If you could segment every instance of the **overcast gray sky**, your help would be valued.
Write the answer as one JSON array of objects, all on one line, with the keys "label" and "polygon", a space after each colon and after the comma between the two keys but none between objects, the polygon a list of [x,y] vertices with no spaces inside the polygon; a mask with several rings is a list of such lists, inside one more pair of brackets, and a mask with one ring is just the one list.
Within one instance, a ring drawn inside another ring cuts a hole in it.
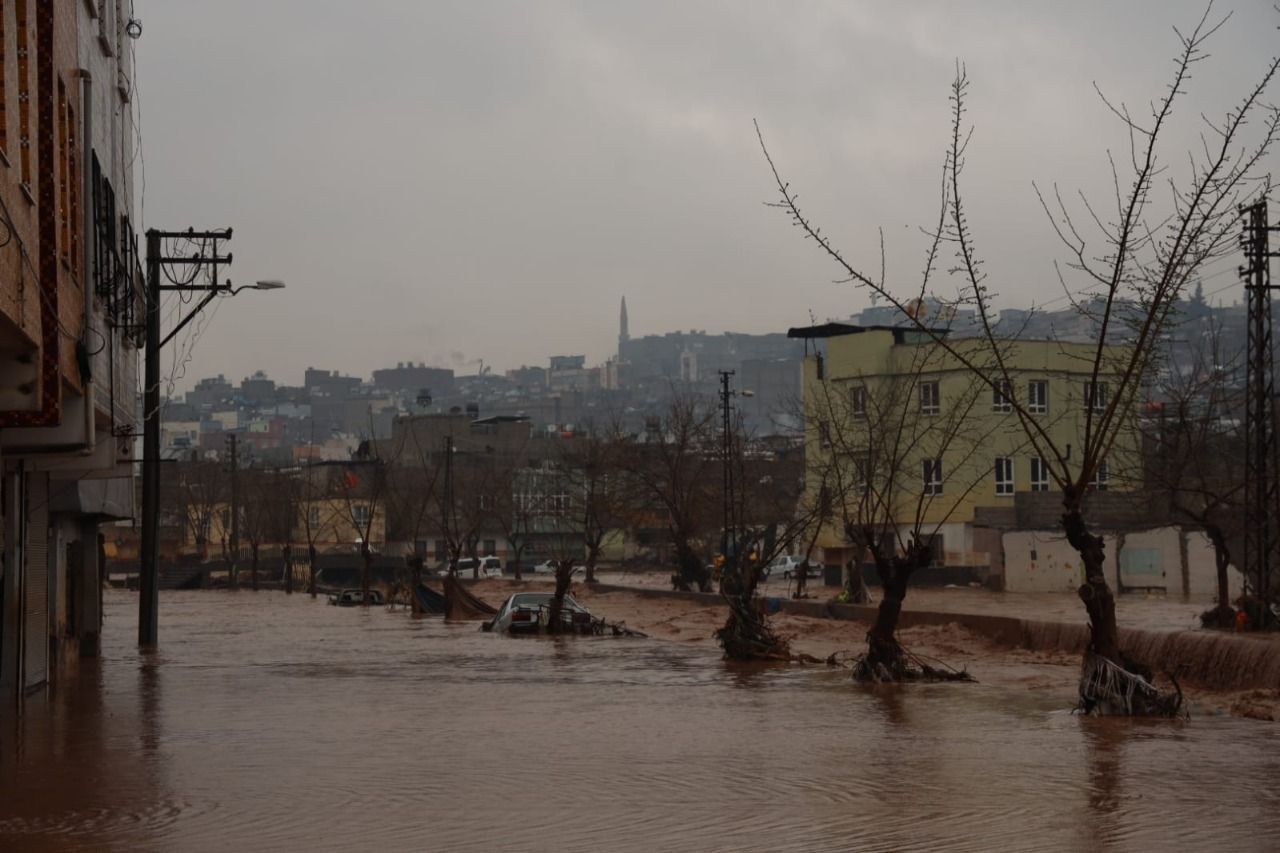
[{"label": "overcast gray sky", "polygon": [[[1062,293],[1050,262],[1061,254],[1032,190],[1032,181],[1102,192],[1107,188],[1106,148],[1123,149],[1124,138],[1091,86],[1138,108],[1161,93],[1177,45],[1170,26],[1194,24],[1203,8],[1198,2],[558,2],[251,0],[134,0],[145,30],[137,46],[147,227],[234,226],[232,279],[285,278],[287,291],[244,294],[219,306],[176,387],[218,372],[235,381],[261,367],[279,381],[298,383],[307,365],[358,373],[409,359],[474,373],[476,358],[499,370],[576,352],[599,363],[615,349],[619,298],[627,296],[633,335],[689,328],[763,332],[853,312],[868,304],[767,202],[775,195],[751,123],[758,118],[775,157],[814,218],[854,257],[878,265],[877,228],[884,227],[891,275],[909,283],[922,263],[918,227],[936,216],[937,185],[948,128],[948,91],[957,58],[967,64],[974,135],[966,174],[968,209],[993,286],[1008,306],[1048,301]],[[1213,58],[1198,69],[1178,132],[1191,141],[1197,110],[1220,111],[1239,96],[1280,40],[1270,1],[1216,5],[1235,15],[1213,43]],[[1209,290],[1231,284],[1230,264],[1213,269]]]}]

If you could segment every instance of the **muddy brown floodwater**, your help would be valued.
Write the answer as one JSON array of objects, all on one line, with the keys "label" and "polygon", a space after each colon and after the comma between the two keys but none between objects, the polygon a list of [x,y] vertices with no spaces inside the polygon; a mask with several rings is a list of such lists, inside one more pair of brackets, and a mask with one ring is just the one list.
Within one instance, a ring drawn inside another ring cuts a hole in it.
[{"label": "muddy brown floodwater", "polygon": [[0,746],[0,851],[445,850],[449,851],[1182,850],[1280,850],[1280,736],[1275,725],[1223,716],[1181,723],[1086,719],[1073,716],[1056,700],[981,683],[866,690],[826,668],[740,669],[724,664],[710,645],[611,638],[512,639],[480,633],[475,623],[455,624],[380,610],[338,609],[300,595],[210,592],[167,593],[161,598],[161,652],[145,658],[134,651],[136,596],[108,592],[104,658],[30,704],[17,729],[6,719]]}]

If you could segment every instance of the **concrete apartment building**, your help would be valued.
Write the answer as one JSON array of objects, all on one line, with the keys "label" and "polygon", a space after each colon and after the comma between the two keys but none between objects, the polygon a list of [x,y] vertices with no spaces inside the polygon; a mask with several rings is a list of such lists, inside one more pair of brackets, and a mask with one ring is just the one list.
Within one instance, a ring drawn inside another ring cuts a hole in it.
[{"label": "concrete apartment building", "polygon": [[0,460],[3,494],[3,573],[0,579],[0,701],[12,703],[82,657],[97,655],[100,624],[99,525],[134,513],[131,456],[142,284],[132,212],[136,137],[131,110],[134,74],[127,3],[117,0],[8,0],[0,5],[0,251]]},{"label": "concrete apartment building", "polygon": [[[806,478],[813,489],[832,465],[840,466],[844,483],[864,482],[861,470],[872,470],[875,478],[894,477],[893,519],[900,527],[912,524],[922,495],[929,497],[923,515],[927,531],[940,524],[935,548],[939,565],[985,569],[1002,565],[1001,531],[990,523],[991,517],[1013,517],[1017,494],[1047,492],[1054,488],[1048,469],[1028,442],[1006,397],[1013,396],[1036,418],[1058,447],[1082,447],[1089,406],[1096,412],[1106,403],[1108,386],[1115,387],[1115,374],[1105,371],[1099,375],[1096,394],[1090,391],[1093,344],[1024,340],[1011,344],[1006,356],[1012,382],[1008,394],[998,394],[922,333],[911,329],[831,324],[792,330],[792,335],[824,344],[805,358]],[[1122,473],[1131,470],[1140,450],[1137,430],[1125,428],[1095,479],[1095,488],[1102,490],[1128,489]],[[858,557],[837,523],[830,525],[818,538],[827,564],[838,565]],[[901,454],[898,471],[889,476],[872,457],[887,434],[901,435],[911,451]],[[983,339],[957,339],[956,346],[972,352],[971,360],[982,364]],[[1113,365],[1126,349],[1110,346],[1106,362]],[[964,422],[949,440],[942,440],[954,417]]]}]

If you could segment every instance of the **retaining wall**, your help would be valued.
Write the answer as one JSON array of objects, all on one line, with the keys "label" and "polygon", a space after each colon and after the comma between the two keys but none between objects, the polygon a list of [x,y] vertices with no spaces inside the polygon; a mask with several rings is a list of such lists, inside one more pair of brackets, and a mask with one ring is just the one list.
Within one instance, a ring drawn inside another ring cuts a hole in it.
[{"label": "retaining wall", "polygon": [[[1159,673],[1172,673],[1185,683],[1213,689],[1280,689],[1280,643],[1273,637],[1232,634],[1207,631],[1153,631],[1120,628],[1120,640],[1123,650]],[[1082,654],[1090,637],[1087,623],[1049,622],[994,615],[902,610],[899,627],[954,624],[1001,645],[1034,650],[1054,650]],[[823,601],[780,599],[780,611],[795,615],[870,623],[877,613],[876,605],[849,605]],[[599,592],[625,592],[643,597],[685,600],[711,606],[723,606],[724,600],[718,593],[687,592],[598,584],[591,588]]]}]

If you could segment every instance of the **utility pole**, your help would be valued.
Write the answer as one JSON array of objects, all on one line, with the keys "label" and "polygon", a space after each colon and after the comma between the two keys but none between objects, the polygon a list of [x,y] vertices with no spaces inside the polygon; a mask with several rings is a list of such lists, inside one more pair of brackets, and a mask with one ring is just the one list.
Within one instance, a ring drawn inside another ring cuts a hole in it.
[{"label": "utility pole", "polygon": [[[228,229],[198,232],[194,230],[168,232],[151,229],[147,231],[144,387],[143,392],[144,432],[142,470],[142,527],[139,586],[140,590],[138,639],[141,648],[154,648],[158,641],[158,553],[160,478],[160,350],[219,295],[233,295],[244,289],[271,290],[285,287],[281,281],[259,281],[255,284],[233,287],[230,281],[219,282],[219,268],[232,264],[232,254],[219,255],[219,245],[231,240],[232,230]],[[162,338],[160,302],[163,292],[203,293],[203,298]],[[165,253],[165,240],[185,240],[191,245],[199,244],[200,250],[188,256]],[[170,268],[182,271],[176,278],[169,272]],[[162,284],[162,276],[171,284]]]},{"label": "utility pole", "polygon": [[1270,259],[1280,254],[1269,249],[1269,233],[1280,228],[1268,225],[1267,203],[1264,199],[1241,209],[1243,228],[1241,243],[1247,263],[1238,270],[1245,282],[1248,306],[1246,441],[1245,575],[1260,603],[1258,628],[1267,627],[1272,596],[1272,573],[1280,564],[1277,548],[1280,541],[1280,451],[1275,447],[1278,439],[1275,415],[1274,352],[1272,339],[1271,292],[1280,288],[1270,283]]},{"label": "utility pole", "polygon": [[[152,229],[147,231],[144,391],[143,491],[141,558],[140,562],[139,647],[153,648],[158,642],[158,594],[159,582],[158,559],[160,477],[160,349],[221,292],[230,292],[232,286],[218,284],[218,268],[220,264],[231,264],[232,255],[218,255],[218,242],[231,239],[231,229],[207,232],[163,232]],[[174,290],[188,292],[203,291],[205,298],[174,327],[166,337],[161,337],[160,305],[162,292]],[[207,247],[212,242],[212,252],[206,254],[202,251],[190,257],[166,257],[163,253],[164,240],[171,238],[199,240]],[[168,266],[183,269],[180,280],[170,285],[161,285],[162,274]],[[195,280],[206,267],[210,272],[207,283],[195,284]]]},{"label": "utility pole", "polygon": [[229,455],[229,469],[230,475],[229,546],[230,564],[228,569],[230,587],[238,590],[239,527],[239,490],[238,435],[232,431],[226,437]]},{"label": "utility pole", "polygon": [[[455,545],[456,516],[454,511],[453,482],[452,473],[453,439],[450,434],[444,437],[444,452],[445,456],[444,481],[442,492],[443,509],[442,518],[449,563],[447,569],[447,574],[455,574],[460,547]],[[455,523],[451,530],[450,524],[451,516]]]},{"label": "utility pole", "polygon": [[726,570],[736,566],[738,556],[733,514],[733,493],[734,489],[732,463],[733,456],[732,439],[732,420],[731,399],[735,392],[731,388],[731,377],[736,373],[732,370],[719,370],[721,385],[720,393],[722,413],[722,458],[723,518],[722,551]]}]

